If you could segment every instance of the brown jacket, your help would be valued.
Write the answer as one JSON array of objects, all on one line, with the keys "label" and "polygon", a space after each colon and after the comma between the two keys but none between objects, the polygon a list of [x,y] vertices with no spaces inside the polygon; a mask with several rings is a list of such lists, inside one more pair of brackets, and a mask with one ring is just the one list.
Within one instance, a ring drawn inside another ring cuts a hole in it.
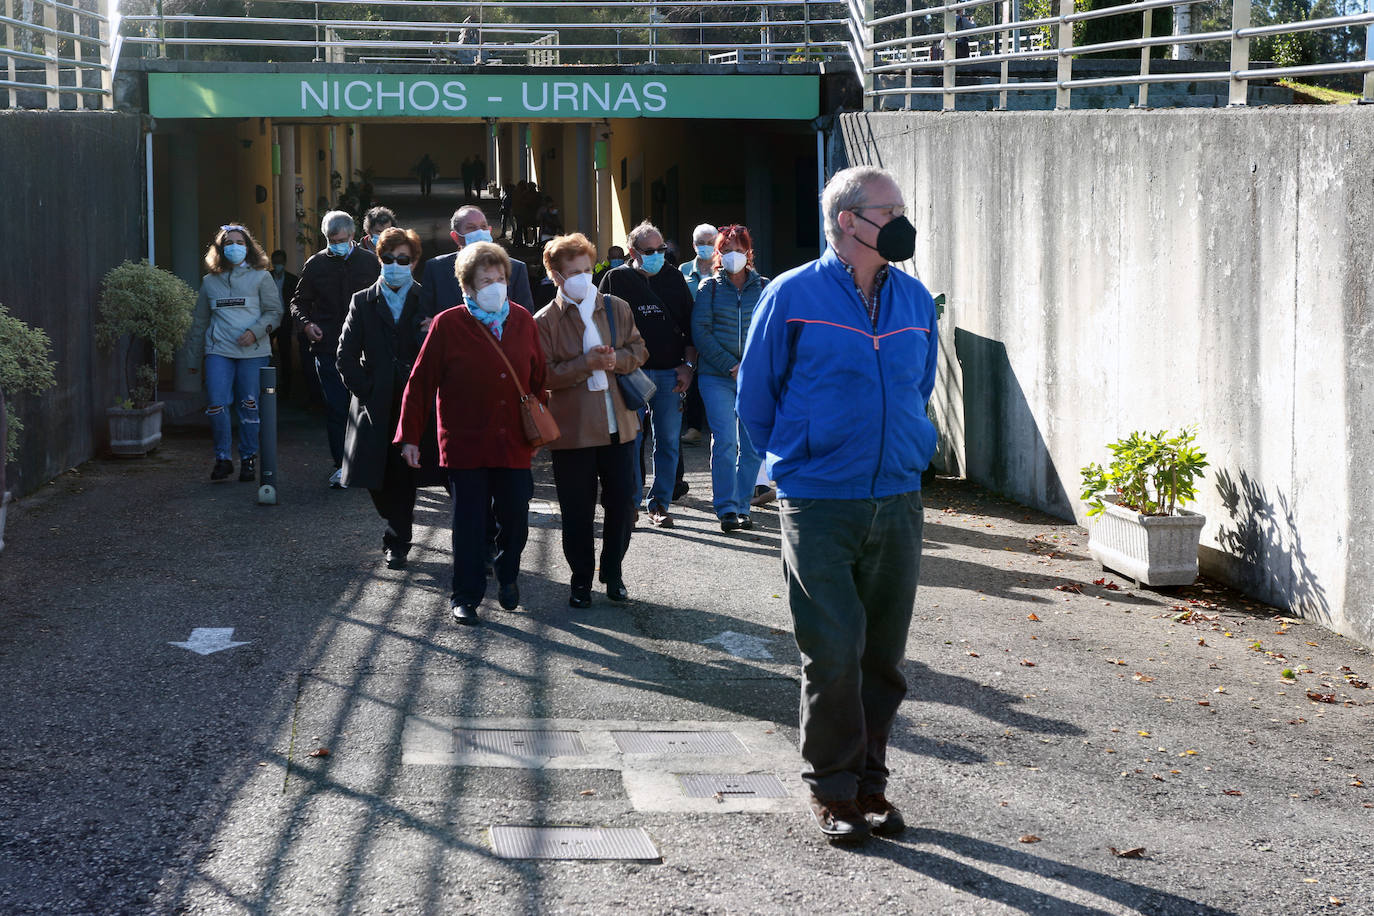
[{"label": "brown jacket", "polygon": [[[553,451],[609,445],[611,441],[603,391],[590,391],[586,383],[592,373],[583,349],[584,324],[577,306],[557,297],[535,315],[535,322],[547,365],[546,384],[551,391],[550,408],[562,434],[550,447]],[[648,357],[647,348],[635,324],[633,314],[625,300],[605,295],[599,297],[592,316],[603,341],[610,339],[605,309],[607,303],[614,309],[616,361],[616,373],[628,373],[641,366]],[[637,412],[626,408],[618,385],[612,378],[609,388],[616,413],[620,442],[627,442],[639,434]]]}]

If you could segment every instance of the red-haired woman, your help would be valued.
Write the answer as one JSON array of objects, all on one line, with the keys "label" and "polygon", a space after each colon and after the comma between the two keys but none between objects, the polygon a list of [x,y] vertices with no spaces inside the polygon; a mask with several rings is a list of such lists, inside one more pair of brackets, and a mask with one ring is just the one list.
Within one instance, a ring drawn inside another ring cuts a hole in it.
[{"label": "red-haired woman", "polygon": [[193,365],[203,358],[209,405],[206,412],[210,420],[216,458],[210,480],[220,482],[233,475],[231,421],[227,410],[236,401],[240,425],[240,482],[255,481],[260,422],[258,406],[260,369],[268,365],[271,354],[270,335],[280,324],[284,307],[270,270],[268,256],[243,225],[231,224],[221,226],[203,258],[207,273],[203,278],[187,341]]},{"label": "red-haired woman", "polygon": [[404,569],[410,547],[417,486],[443,486],[432,426],[421,440],[427,447],[421,470],[411,469],[392,440],[399,422],[402,394],[430,323],[421,310],[418,285],[412,272],[419,262],[421,242],[416,231],[391,227],[378,233],[375,251],[381,263],[381,275],[375,284],[353,295],[339,340],[336,363],[340,376],[352,396],[348,414],[342,470],[342,482],[349,487],[365,487],[386,526],[382,535],[384,559],[390,569]]},{"label": "red-haired woman", "polygon": [[755,308],[768,281],[755,270],[752,239],[746,226],[732,225],[721,229],[716,239],[712,275],[703,280],[697,292],[692,315],[693,338],[698,352],[698,381],[712,435],[711,467],[713,490],[713,504],[724,532],[751,529],[750,506],[761,461],[735,411],[736,377]]}]

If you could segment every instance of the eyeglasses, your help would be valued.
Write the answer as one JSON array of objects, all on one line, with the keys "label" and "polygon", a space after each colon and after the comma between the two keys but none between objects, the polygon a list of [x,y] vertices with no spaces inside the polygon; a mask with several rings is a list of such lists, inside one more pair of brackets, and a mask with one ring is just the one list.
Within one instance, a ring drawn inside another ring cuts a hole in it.
[{"label": "eyeglasses", "polygon": [[854,212],[871,209],[882,210],[887,210],[894,219],[902,217],[905,213],[906,209],[905,205],[867,205],[863,206],[850,208]]},{"label": "eyeglasses", "polygon": [[644,255],[649,255],[655,253],[665,253],[669,250],[667,244],[654,248],[640,248],[636,246],[635,250]]},{"label": "eyeglasses", "polygon": [[408,255],[393,255],[389,253],[379,254],[379,260],[384,264],[390,264],[394,263],[403,266],[407,266],[411,264],[412,258]]}]

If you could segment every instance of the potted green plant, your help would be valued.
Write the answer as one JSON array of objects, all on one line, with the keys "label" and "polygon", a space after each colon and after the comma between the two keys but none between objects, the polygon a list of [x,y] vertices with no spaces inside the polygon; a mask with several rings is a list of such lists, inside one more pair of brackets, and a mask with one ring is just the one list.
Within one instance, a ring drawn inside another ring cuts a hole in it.
[{"label": "potted green plant", "polygon": [[163,403],[157,400],[158,365],[171,363],[190,326],[196,295],[185,282],[168,272],[144,262],[127,261],[105,274],[99,304],[100,320],[96,328],[97,343],[113,352],[127,335],[130,339],[125,356],[125,378],[128,394],[108,410],[111,453],[123,457],[143,456],[160,444]]},{"label": "potted green plant", "polygon": [[6,465],[17,457],[22,423],[8,397],[21,393],[37,394],[55,385],[55,363],[50,359],[51,347],[49,339],[44,331],[32,327],[10,313],[4,305],[0,303],[0,551],[4,545],[3,537],[8,504],[11,497],[7,487]]},{"label": "potted green plant", "polygon": [[1198,545],[1205,517],[1183,507],[1196,499],[1196,483],[1207,466],[1206,455],[1195,446],[1196,429],[1189,427],[1172,436],[1165,430],[1152,435],[1138,431],[1108,446],[1114,457],[1106,469],[1094,462],[1082,468],[1082,497],[1095,521],[1090,525],[1089,544],[1090,554],[1104,566],[1134,579],[1139,585],[1162,586],[1192,584],[1198,573]]}]

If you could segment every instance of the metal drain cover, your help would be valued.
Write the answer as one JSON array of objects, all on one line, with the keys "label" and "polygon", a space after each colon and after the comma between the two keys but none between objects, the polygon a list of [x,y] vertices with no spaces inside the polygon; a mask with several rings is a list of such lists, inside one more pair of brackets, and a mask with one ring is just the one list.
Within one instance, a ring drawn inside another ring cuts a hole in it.
[{"label": "metal drain cover", "polygon": [[498,857],[527,859],[659,861],[663,858],[643,828],[558,827],[525,826],[492,826],[491,832],[494,851]]},{"label": "metal drain cover", "polygon": [[771,774],[758,774],[726,775],[718,774],[679,774],[679,779],[687,796],[694,798],[788,798],[790,794],[777,777]]},{"label": "metal drain cover", "polygon": [[586,753],[578,733],[573,731],[547,731],[480,729],[454,729],[454,751],[461,754],[482,753],[521,757],[541,757],[580,756]]},{"label": "metal drain cover", "polygon": [[661,754],[734,755],[747,755],[748,750],[733,733],[726,731],[613,731],[612,735],[621,752],[628,754]]}]

